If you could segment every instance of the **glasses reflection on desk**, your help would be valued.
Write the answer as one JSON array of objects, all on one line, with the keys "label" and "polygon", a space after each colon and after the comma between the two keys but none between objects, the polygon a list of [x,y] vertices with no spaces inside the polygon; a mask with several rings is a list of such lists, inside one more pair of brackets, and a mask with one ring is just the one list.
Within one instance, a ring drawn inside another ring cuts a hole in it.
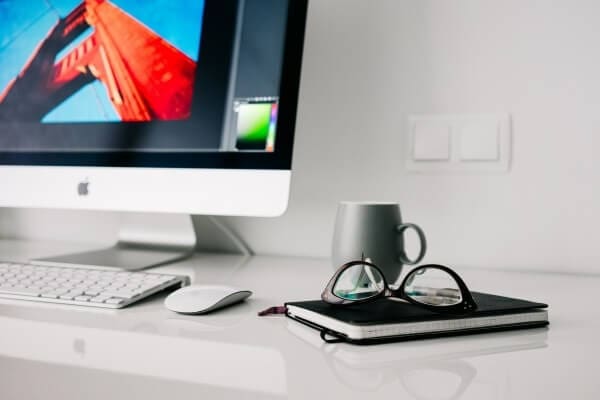
[{"label": "glasses reflection on desk", "polygon": [[[414,400],[454,400],[464,398],[490,398],[497,399],[508,398],[505,393],[509,385],[509,371],[505,374],[498,374],[494,360],[484,356],[547,348],[547,329],[484,334],[486,335],[402,342],[373,346],[357,346],[346,344],[325,344],[313,330],[294,321],[288,321],[288,329],[303,342],[321,353],[325,362],[335,378],[341,383],[355,391],[370,393],[379,391],[389,385],[396,385]],[[489,360],[492,368],[477,368]],[[403,398],[399,392],[397,398]]]}]

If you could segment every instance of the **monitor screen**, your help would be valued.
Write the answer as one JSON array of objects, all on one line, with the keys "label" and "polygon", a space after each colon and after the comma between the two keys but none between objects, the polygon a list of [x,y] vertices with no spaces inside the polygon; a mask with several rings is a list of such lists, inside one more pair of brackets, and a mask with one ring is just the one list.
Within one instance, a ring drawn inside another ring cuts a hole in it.
[{"label": "monitor screen", "polygon": [[2,0],[0,4],[0,165],[36,165],[122,167],[272,169],[290,169],[296,112],[306,4],[297,0],[184,0],[180,1],[86,0]]}]

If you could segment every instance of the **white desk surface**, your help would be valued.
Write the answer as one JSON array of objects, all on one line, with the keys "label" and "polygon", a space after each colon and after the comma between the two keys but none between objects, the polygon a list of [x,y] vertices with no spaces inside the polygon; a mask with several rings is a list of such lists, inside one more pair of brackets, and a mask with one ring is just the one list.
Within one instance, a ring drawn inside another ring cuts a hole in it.
[{"label": "white desk surface", "polygon": [[[550,303],[550,328],[368,346],[323,343],[315,331],[281,316],[260,318],[256,315],[259,310],[288,301],[317,298],[333,271],[327,260],[277,257],[255,257],[247,259],[235,256],[199,255],[191,259],[159,270],[166,272],[189,274],[196,283],[226,283],[253,290],[254,294],[247,302],[208,316],[180,316],[163,308],[161,295],[120,311],[112,311],[4,300],[0,300],[0,399],[168,399],[191,398],[215,399],[486,399],[600,399],[600,306],[598,300],[600,277],[457,269],[473,290],[525,298]],[[80,250],[81,246],[52,243],[0,241],[0,259],[18,260]]]}]

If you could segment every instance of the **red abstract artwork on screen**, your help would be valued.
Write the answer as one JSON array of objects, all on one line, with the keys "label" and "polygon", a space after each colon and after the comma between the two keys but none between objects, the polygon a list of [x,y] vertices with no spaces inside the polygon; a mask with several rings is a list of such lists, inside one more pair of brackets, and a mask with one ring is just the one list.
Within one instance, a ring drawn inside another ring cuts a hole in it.
[{"label": "red abstract artwork on screen", "polygon": [[[190,117],[196,65],[195,61],[170,44],[137,20],[107,0],[85,0],[66,17],[61,19],[41,42],[19,74],[0,95],[0,102],[4,112],[17,119],[39,120],[84,86],[96,80],[102,82],[117,113],[122,121],[180,120]],[[61,59],[56,60],[57,55],[89,28],[93,30],[92,34]]]}]

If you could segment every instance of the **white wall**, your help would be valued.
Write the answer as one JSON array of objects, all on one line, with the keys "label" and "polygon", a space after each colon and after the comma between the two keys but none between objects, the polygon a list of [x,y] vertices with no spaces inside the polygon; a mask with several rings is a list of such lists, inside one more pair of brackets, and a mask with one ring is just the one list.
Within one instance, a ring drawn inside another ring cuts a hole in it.
[{"label": "white wall", "polygon": [[[600,31],[597,27],[600,5],[597,0],[312,0],[309,15],[290,208],[284,217],[277,219],[227,219],[257,253],[328,256],[336,203],[341,200],[393,200],[401,202],[405,220],[418,223],[427,231],[431,248],[427,260],[472,266],[600,272],[600,258],[595,231],[600,221],[600,162],[596,161],[600,146]],[[423,113],[483,113],[510,112],[513,120],[514,148],[512,168],[510,174],[409,174],[404,167],[407,115]],[[12,210],[1,213],[0,230],[7,236],[52,238],[82,241],[107,241],[115,230],[115,215],[33,210]]]}]

